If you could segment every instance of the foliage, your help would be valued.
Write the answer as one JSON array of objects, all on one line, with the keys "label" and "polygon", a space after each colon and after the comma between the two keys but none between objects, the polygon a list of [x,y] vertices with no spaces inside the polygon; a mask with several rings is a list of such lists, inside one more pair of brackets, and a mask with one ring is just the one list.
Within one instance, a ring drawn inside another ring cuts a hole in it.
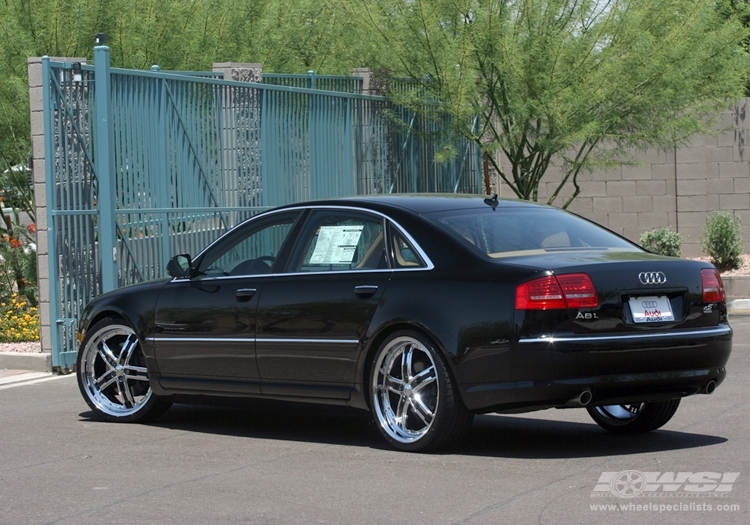
[{"label": "foliage", "polygon": [[741,256],[744,248],[742,224],[739,217],[727,212],[716,211],[707,218],[704,233],[704,237],[701,241],[701,249],[711,257],[712,261],[720,271],[738,268],[741,264]]},{"label": "foliage", "polygon": [[[562,161],[563,176],[550,193],[548,204],[564,195],[563,209],[580,193],[579,172],[628,159],[628,148],[664,148],[683,143],[693,134],[710,129],[710,118],[728,107],[732,100],[740,97],[750,57],[737,46],[749,33],[735,17],[718,13],[713,0],[420,0],[359,0],[352,12],[378,51],[379,66],[420,81],[428,100],[438,100],[461,134],[482,144],[493,167],[520,199],[539,200],[539,186],[554,158]],[[408,101],[416,111],[424,106],[424,99]],[[481,115],[480,126],[474,127],[473,115]]]},{"label": "foliage", "polygon": [[147,69],[156,63],[164,70],[210,70],[213,62],[262,62],[265,70],[303,73],[312,68],[319,73],[344,73],[365,63],[357,54],[362,42],[335,0],[111,0],[105,2],[99,0],[10,0],[0,3],[0,166],[24,163],[30,151],[30,136],[27,58],[36,56],[81,57],[92,63],[96,33],[106,33],[106,43],[110,48],[113,67]]},{"label": "foliage", "polygon": [[0,303],[0,342],[13,342],[38,341],[40,337],[40,329],[39,316],[37,308],[29,305],[24,299],[15,294],[8,299]]},{"label": "foliage", "polygon": [[640,238],[640,242],[641,246],[652,253],[673,257],[681,257],[681,245],[685,240],[684,236],[679,233],[674,231],[669,227],[665,227],[648,231],[643,233]]},{"label": "foliage", "polygon": [[419,111],[434,112],[434,100],[456,125],[456,131],[482,144],[495,170],[520,198],[539,199],[539,185],[553,159],[562,159],[563,177],[550,193],[548,203],[561,199],[565,208],[580,191],[578,175],[581,171],[626,160],[629,147],[665,147],[681,143],[694,133],[708,129],[709,119],[740,95],[750,59],[737,44],[748,40],[747,11],[739,0],[642,0],[344,0],[37,0],[0,1],[0,165],[22,164],[30,151],[27,57],[41,55],[92,58],[95,33],[105,32],[115,67],[145,69],[156,63],[163,69],[207,70],[213,62],[262,62],[266,71],[344,73],[359,65],[386,69],[393,75],[415,78],[423,89],[394,91],[393,97]]},{"label": "foliage", "polygon": [[[750,28],[750,1],[746,0],[717,0],[717,10],[725,19],[734,18],[740,21],[745,28]],[[750,53],[750,36],[746,36],[741,42],[741,46],[745,52]],[[745,82],[745,97],[750,96],[750,77],[746,77]]]},{"label": "foliage", "polygon": [[[16,166],[4,170],[0,176],[0,300],[7,301],[12,294],[17,293],[24,297],[34,307],[37,303],[37,282],[35,214],[33,193],[29,178],[29,172],[24,166]],[[25,215],[32,222],[26,227],[20,218]]]}]

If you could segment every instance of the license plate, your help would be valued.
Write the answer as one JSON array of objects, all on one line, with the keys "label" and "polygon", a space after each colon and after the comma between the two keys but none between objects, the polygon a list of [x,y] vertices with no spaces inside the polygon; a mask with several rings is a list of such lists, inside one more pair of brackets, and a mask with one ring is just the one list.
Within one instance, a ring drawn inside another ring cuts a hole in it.
[{"label": "license plate", "polygon": [[674,317],[669,299],[665,296],[641,296],[639,297],[629,297],[629,304],[633,317],[634,322],[639,323],[659,322],[674,321]]}]

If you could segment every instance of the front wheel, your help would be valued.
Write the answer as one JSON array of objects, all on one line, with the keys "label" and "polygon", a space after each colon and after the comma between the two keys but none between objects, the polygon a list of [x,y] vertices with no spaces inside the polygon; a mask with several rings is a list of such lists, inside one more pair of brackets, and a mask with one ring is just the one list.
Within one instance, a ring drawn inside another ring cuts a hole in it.
[{"label": "front wheel", "polygon": [[373,415],[380,431],[387,441],[396,448],[407,451],[421,451],[434,450],[448,446],[463,436],[470,426],[473,416],[464,405],[442,357],[432,344],[419,334],[409,331],[393,333],[380,347],[374,358],[370,386],[370,398]]},{"label": "front wheel", "polygon": [[660,428],[672,418],[680,404],[680,398],[667,401],[587,407],[587,410],[594,421],[601,427],[610,432],[620,434],[636,434],[645,433]]},{"label": "front wheel", "polygon": [[144,422],[156,417],[168,409],[171,403],[158,398],[152,391],[149,384],[145,357],[142,353],[139,340],[133,329],[120,319],[108,318],[100,321],[88,330],[79,350],[77,361],[77,379],[82,395],[97,417],[105,420],[119,422]]}]

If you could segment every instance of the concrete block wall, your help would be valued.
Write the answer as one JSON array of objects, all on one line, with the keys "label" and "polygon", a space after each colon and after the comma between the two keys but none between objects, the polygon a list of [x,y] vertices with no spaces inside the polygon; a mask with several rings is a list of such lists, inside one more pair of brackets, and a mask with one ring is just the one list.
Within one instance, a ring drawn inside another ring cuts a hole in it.
[{"label": "concrete block wall", "polygon": [[[668,225],[686,237],[682,251],[684,257],[702,256],[699,240],[703,237],[706,219],[714,210],[731,211],[739,216],[743,224],[746,252],[750,251],[750,149],[747,142],[750,137],[750,117],[747,113],[750,99],[743,99],[721,117],[715,134],[695,137],[685,146],[665,151],[634,151],[632,155],[633,165],[579,174],[578,180],[582,190],[568,209],[605,226],[637,243],[643,232]],[[547,202],[562,179],[562,169],[553,165],[542,180],[539,189],[539,202]],[[493,186],[502,197],[514,197],[514,193],[494,174]],[[553,204],[561,207],[573,191],[572,184],[562,191]],[[510,169],[507,159],[501,158],[499,163],[503,169]]]}]

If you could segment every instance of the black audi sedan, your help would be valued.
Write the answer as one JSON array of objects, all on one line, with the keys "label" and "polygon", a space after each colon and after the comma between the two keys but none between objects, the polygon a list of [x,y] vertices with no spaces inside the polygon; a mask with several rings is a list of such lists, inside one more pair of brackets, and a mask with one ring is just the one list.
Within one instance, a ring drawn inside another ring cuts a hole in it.
[{"label": "black audi sedan", "polygon": [[533,203],[480,196],[382,195],[302,203],[264,212],[231,229],[196,256],[178,255],[167,266],[172,277],[119,289],[94,299],[79,319],[78,381],[83,396],[97,417],[112,421],[134,422],[152,420],[174,403],[209,403],[228,398],[261,398],[344,405],[370,411],[383,437],[396,448],[409,451],[434,450],[456,442],[467,431],[475,413],[516,413],[550,408],[585,407],[596,423],[614,433],[641,433],[657,429],[670,420],[684,396],[712,393],[725,377],[732,339],[721,278],[712,264],[655,255],[601,227],[565,211]]}]

